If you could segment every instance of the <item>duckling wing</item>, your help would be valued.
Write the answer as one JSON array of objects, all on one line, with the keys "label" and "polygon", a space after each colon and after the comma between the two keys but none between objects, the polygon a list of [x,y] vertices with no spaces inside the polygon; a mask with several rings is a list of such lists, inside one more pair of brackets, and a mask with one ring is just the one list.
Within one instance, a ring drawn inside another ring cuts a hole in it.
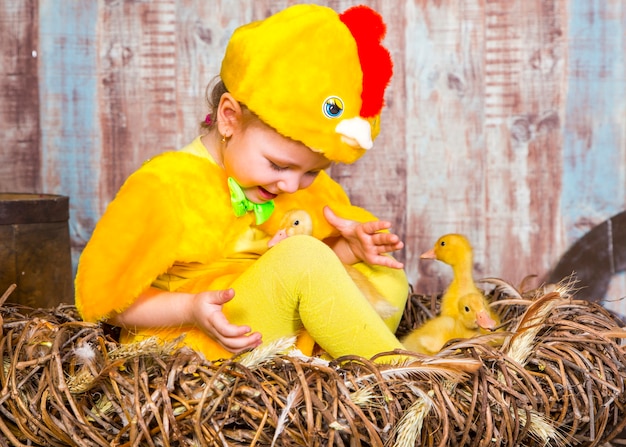
[{"label": "duckling wing", "polygon": [[402,339],[402,343],[407,350],[432,355],[440,351],[444,344],[452,338],[454,338],[453,334],[456,324],[455,319],[449,316],[441,315],[427,321],[421,326],[410,333]]}]

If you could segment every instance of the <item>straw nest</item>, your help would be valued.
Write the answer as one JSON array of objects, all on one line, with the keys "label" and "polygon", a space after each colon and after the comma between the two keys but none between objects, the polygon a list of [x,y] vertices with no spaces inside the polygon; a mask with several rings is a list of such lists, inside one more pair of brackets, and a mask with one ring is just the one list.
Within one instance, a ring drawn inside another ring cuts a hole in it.
[{"label": "straw nest", "polygon": [[[3,367],[0,371],[0,445],[92,446],[129,445],[164,446],[302,446],[447,446],[531,446],[600,445],[614,438],[626,425],[625,403],[626,353],[622,341],[625,335],[620,321],[598,304],[575,299],[567,285],[521,294],[501,283],[491,292],[506,325],[501,333],[450,342],[437,357],[410,354],[415,361],[402,365],[378,365],[367,359],[350,355],[330,362],[287,353],[293,340],[283,340],[233,359],[212,364],[189,350],[160,345],[151,340],[139,345],[120,345],[103,326],[82,322],[71,305],[46,310],[7,305],[0,309],[3,321],[0,348]],[[411,294],[398,335],[416,326],[437,310],[437,298]]]}]

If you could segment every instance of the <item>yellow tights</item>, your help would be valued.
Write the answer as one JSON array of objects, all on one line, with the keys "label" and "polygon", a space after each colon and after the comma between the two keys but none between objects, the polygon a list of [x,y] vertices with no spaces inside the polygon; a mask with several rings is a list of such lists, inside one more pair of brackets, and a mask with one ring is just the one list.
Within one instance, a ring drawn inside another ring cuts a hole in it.
[{"label": "yellow tights", "polygon": [[[379,266],[371,266],[361,263],[355,265],[398,310],[395,314],[383,321],[350,278],[334,252],[324,243],[310,236],[293,236],[282,241],[259,258],[230,285],[235,291],[235,297],[224,305],[224,313],[232,324],[245,325],[262,334],[264,343],[300,333],[304,328],[325,352],[333,357],[354,354],[368,358],[376,354],[403,347],[394,334],[399,323],[408,295],[408,284],[405,274],[402,270]],[[203,352],[208,359],[227,358],[232,355],[198,330],[191,329],[184,343]],[[196,281],[192,289],[203,289],[202,281]],[[213,283],[211,289],[222,288]]]}]

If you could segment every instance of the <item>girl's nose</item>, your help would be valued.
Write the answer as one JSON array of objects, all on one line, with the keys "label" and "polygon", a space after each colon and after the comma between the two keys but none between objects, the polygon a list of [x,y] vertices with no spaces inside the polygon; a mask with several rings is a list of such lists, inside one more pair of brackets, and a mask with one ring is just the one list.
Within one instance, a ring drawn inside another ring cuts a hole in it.
[{"label": "girl's nose", "polygon": [[297,191],[300,187],[301,175],[294,172],[290,172],[282,177],[277,184],[279,188],[282,192],[289,193],[293,193]]}]

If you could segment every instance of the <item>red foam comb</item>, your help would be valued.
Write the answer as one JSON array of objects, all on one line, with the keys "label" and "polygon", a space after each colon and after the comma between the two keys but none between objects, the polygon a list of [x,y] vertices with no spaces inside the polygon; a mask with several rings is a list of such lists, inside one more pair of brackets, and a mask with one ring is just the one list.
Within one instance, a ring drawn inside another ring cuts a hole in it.
[{"label": "red foam comb", "polygon": [[373,117],[379,114],[384,104],[384,92],[389,82],[393,72],[393,65],[389,51],[380,44],[386,33],[386,27],[381,16],[374,10],[364,5],[360,5],[349,8],[343,13],[339,15],[341,21],[348,27],[356,41],[363,75],[362,104],[360,115],[365,118]]}]

